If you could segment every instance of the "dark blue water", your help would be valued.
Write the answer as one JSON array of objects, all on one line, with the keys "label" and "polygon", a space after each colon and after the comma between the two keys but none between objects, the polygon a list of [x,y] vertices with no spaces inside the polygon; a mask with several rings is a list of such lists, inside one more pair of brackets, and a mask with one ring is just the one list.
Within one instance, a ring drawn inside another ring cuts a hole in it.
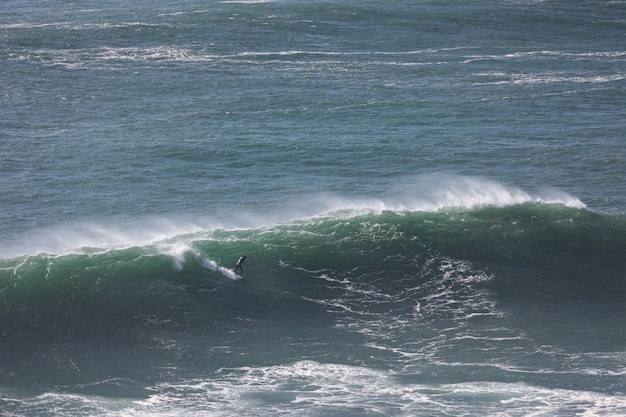
[{"label": "dark blue water", "polygon": [[[626,294],[625,79],[626,2],[505,1],[471,2],[301,2],[297,1],[229,2],[4,2],[0,25],[0,416],[277,415],[344,416],[625,415],[624,387]],[[236,259],[247,254],[243,281],[231,272]]]}]

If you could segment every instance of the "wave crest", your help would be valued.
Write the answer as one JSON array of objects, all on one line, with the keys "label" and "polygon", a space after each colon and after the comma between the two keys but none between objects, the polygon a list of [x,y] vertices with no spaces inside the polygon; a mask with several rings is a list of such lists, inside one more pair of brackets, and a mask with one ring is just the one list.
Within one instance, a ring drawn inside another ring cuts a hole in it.
[{"label": "wave crest", "polygon": [[508,186],[494,181],[473,177],[441,175],[430,175],[401,179],[378,197],[347,196],[324,193],[305,197],[279,208],[271,207],[256,213],[241,212],[195,215],[157,216],[133,219],[111,219],[103,221],[60,224],[46,229],[27,232],[13,241],[8,240],[0,244],[0,258],[6,259],[25,255],[40,254],[64,255],[70,253],[85,253],[90,254],[133,247],[153,247],[158,252],[168,254],[176,249],[179,243],[189,244],[194,241],[204,239],[219,230],[228,230],[257,229],[306,220],[345,219],[371,214],[380,214],[384,212],[405,213],[435,213],[447,210],[475,210],[487,207],[501,208],[527,204],[554,204],[576,209],[583,209],[587,206],[577,198],[562,191],[548,188],[532,193],[513,186]]}]

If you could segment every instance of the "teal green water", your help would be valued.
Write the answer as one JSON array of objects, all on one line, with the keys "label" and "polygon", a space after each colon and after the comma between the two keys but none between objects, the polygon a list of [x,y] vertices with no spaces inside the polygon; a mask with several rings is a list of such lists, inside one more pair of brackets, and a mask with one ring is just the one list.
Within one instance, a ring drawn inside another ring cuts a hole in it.
[{"label": "teal green water", "polygon": [[[626,294],[625,84],[625,2],[504,1],[450,2],[246,1],[97,3],[4,2],[0,28],[0,413],[8,416],[239,415],[373,416],[378,415],[617,415],[625,413],[623,299]],[[243,281],[231,274],[236,259],[248,255]]]}]

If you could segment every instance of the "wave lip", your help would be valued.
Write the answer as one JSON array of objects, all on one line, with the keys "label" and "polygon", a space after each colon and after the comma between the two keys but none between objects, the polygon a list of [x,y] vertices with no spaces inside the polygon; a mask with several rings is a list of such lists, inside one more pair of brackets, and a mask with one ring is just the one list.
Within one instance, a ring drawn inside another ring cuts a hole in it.
[{"label": "wave lip", "polygon": [[504,185],[495,181],[474,177],[443,175],[428,175],[401,179],[382,196],[376,197],[342,196],[330,194],[311,195],[287,205],[276,212],[272,210],[267,213],[231,213],[232,218],[208,219],[204,216],[183,220],[164,217],[148,217],[141,219],[111,220],[115,224],[97,223],[68,223],[24,234],[19,241],[0,244],[0,257],[5,259],[31,254],[56,254],[105,252],[109,250],[133,247],[167,247],[168,252],[172,250],[172,245],[180,242],[189,243],[219,229],[232,230],[269,227],[300,220],[332,218],[348,218],[369,214],[379,214],[386,211],[401,213],[412,212],[437,212],[450,209],[473,210],[491,206],[499,208],[532,203],[539,204],[557,204],[582,210],[587,207],[581,200],[562,191],[547,188],[532,194],[517,187]]},{"label": "wave lip", "polygon": [[107,252],[111,250],[121,250],[133,247],[150,247],[164,243],[176,237],[202,232],[205,228],[189,223],[183,223],[163,218],[145,218],[138,220],[109,221],[111,223],[82,222],[61,224],[47,228],[27,232],[10,244],[0,243],[0,258],[6,259],[29,255],[43,254],[47,255],[92,254]]},{"label": "wave lip", "polygon": [[499,208],[531,203],[546,204],[559,204],[571,208],[586,208],[585,204],[577,198],[559,190],[547,188],[532,194],[517,187],[504,185],[497,182],[476,177],[437,175],[409,179],[400,184],[392,190],[393,194],[403,196],[399,198],[394,197],[384,204],[386,209],[392,211],[429,212],[435,212],[448,209],[460,209],[471,210],[491,206]]},{"label": "wave lip", "polygon": [[514,186],[508,186],[491,180],[475,177],[436,174],[405,178],[399,181],[380,197],[341,196],[329,194],[318,194],[304,199],[303,217],[307,219],[322,217],[348,218],[368,214],[379,214],[386,211],[400,213],[415,212],[434,213],[447,210],[473,210],[489,207],[501,208],[527,204],[542,204],[559,205],[576,209],[587,209],[586,204],[576,197],[557,189],[547,187],[531,193]]}]

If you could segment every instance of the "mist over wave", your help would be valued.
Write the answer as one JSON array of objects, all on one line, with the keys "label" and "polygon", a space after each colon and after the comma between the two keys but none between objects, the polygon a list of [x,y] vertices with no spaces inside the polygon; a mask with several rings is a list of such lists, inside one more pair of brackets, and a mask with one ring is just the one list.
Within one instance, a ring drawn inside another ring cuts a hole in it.
[{"label": "mist over wave", "polygon": [[63,224],[28,232],[11,241],[0,243],[0,257],[7,258],[36,253],[61,254],[82,251],[93,252],[139,246],[165,247],[170,252],[172,245],[202,239],[204,234],[217,230],[257,229],[309,218],[322,217],[353,217],[361,214],[389,212],[436,212],[449,209],[470,210],[486,207],[506,207],[529,203],[558,204],[573,208],[586,208],[585,204],[578,199],[562,191],[547,188],[534,192],[528,192],[487,179],[439,174],[398,179],[379,197],[344,196],[327,193],[305,196],[297,201],[277,207],[269,207],[257,212],[239,210],[210,212],[210,208],[204,213],[151,216],[144,218],[103,219]]}]

